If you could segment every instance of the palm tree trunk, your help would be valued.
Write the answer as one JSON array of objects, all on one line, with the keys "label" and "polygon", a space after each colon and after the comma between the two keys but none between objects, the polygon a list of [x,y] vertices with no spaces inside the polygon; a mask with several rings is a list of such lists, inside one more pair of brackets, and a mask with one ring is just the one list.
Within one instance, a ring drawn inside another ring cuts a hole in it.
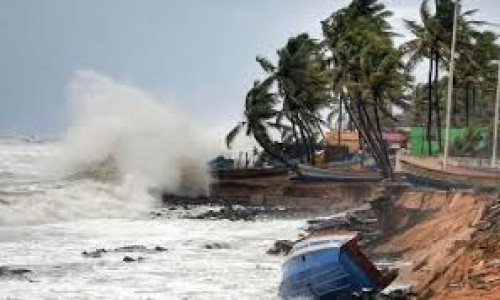
[{"label": "palm tree trunk", "polygon": [[364,152],[363,139],[362,134],[360,130],[358,130],[358,142],[360,153],[360,164],[361,168],[364,168]]},{"label": "palm tree trunk", "polygon": [[376,121],[376,128],[380,139],[382,139],[383,138],[382,131],[380,123],[380,119],[378,111],[379,97],[377,92],[375,92],[374,95],[374,106],[373,108]]},{"label": "palm tree trunk", "polygon": [[387,145],[383,138],[383,134],[381,125],[380,124],[380,117],[378,111],[378,106],[380,102],[380,98],[378,94],[379,93],[377,93],[374,98],[374,104],[375,102],[374,109],[374,113],[376,121],[376,125],[378,133],[379,139],[380,144],[381,143],[382,147],[383,157],[388,165],[390,170],[389,169],[391,179],[393,178],[392,171],[392,166],[390,162],[390,160],[388,156],[388,152]]},{"label": "palm tree trunk", "polygon": [[[369,140],[366,131],[361,123],[361,118],[356,118],[354,112],[351,108],[347,103],[346,99],[342,96],[343,103],[344,101],[345,108],[347,112],[350,117],[350,121],[353,126],[358,130],[358,134],[360,134],[362,138],[361,140],[360,138],[360,150],[362,147],[362,140],[368,141]],[[379,159],[380,158],[375,155],[373,155],[374,158],[377,164],[377,165],[381,165]]]},{"label": "palm tree trunk", "polygon": [[314,165],[314,152],[312,142],[312,137],[310,129],[305,121],[301,119],[299,115],[297,113],[296,120],[298,125],[302,136],[302,138],[304,145],[304,149],[306,150],[308,161],[311,165]]},{"label": "palm tree trunk", "polygon": [[465,86],[465,121],[467,128],[469,125],[469,105],[470,87],[470,82],[468,81]]},{"label": "palm tree trunk", "polygon": [[[298,135],[296,128],[296,124],[293,118],[294,117],[288,116],[288,118],[291,124],[292,129],[292,133],[294,137],[296,149],[297,149],[298,152],[300,148],[300,143]],[[304,162],[303,160],[303,156],[299,154],[299,160],[302,164]]]},{"label": "palm tree trunk", "polygon": [[476,88],[474,83],[472,86],[472,114],[474,115],[476,111]]},{"label": "palm tree trunk", "polygon": [[[359,121],[358,125],[355,121],[355,124],[358,128],[358,131],[362,133],[363,137],[370,147],[370,149],[375,160],[382,172],[384,178],[390,177],[390,173],[387,169],[391,166],[388,166],[383,158],[382,150],[380,149],[375,137],[373,135],[373,131],[371,131],[370,128],[373,130],[374,127],[368,124],[369,119],[367,119],[365,115],[366,111],[363,111],[364,107],[361,100],[356,101],[357,114]],[[354,122],[356,118],[353,117]]]},{"label": "palm tree trunk", "polygon": [[364,117],[365,115],[367,128],[370,130],[373,135],[373,143],[372,148],[378,148],[374,151],[377,151],[379,156],[390,179],[393,179],[392,170],[392,166],[388,157],[387,149],[384,141],[383,140],[379,122],[378,117],[378,111],[375,104],[374,110],[375,109],[376,118],[375,125],[367,110],[366,106],[361,106],[363,113]]},{"label": "palm tree trunk", "polygon": [[338,126],[338,143],[339,147],[341,144],[341,140],[342,124],[342,109],[343,103],[342,105],[342,100],[339,99],[339,109]]},{"label": "palm tree trunk", "polygon": [[254,137],[259,145],[263,148],[265,152],[266,152],[272,157],[273,157],[283,163],[287,168],[295,173],[300,177],[302,175],[298,169],[297,166],[291,164],[274,150],[267,140],[258,134],[254,134]]},{"label": "palm tree trunk", "polygon": [[306,158],[306,162],[310,162],[310,157],[311,159],[307,138],[304,131],[304,127],[299,118],[296,114],[293,117],[294,121],[298,128],[298,135],[302,144],[302,147]]}]

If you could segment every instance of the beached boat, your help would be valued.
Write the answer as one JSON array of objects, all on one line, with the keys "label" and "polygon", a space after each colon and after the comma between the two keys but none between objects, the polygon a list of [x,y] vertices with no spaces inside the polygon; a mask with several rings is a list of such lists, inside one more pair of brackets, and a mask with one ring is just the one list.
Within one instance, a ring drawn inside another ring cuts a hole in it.
[{"label": "beached boat", "polygon": [[324,168],[337,169],[349,169],[354,166],[360,164],[361,160],[362,161],[361,157],[357,155],[353,155],[350,159],[344,161],[340,161],[330,162],[324,164]]},{"label": "beached boat", "polygon": [[441,188],[460,188],[483,187],[498,187],[500,184],[500,173],[493,170],[484,170],[451,165],[444,169],[441,161],[437,158],[416,158],[408,156],[400,156],[398,159],[398,168],[405,174],[407,181],[414,184],[431,186]]},{"label": "beached boat", "polygon": [[315,299],[335,299],[363,292],[375,292],[380,291],[390,284],[397,276],[397,271],[393,271],[384,276],[376,268],[359,250],[357,244],[358,237],[356,233],[326,233],[318,235],[312,235],[296,243],[283,266],[279,295],[283,299],[294,299],[298,298]]},{"label": "beached boat", "polygon": [[372,182],[379,181],[383,178],[378,173],[373,171],[351,170],[342,170],[321,168],[299,164],[298,169],[302,175],[302,179],[303,178],[308,181],[321,181],[344,182]]}]

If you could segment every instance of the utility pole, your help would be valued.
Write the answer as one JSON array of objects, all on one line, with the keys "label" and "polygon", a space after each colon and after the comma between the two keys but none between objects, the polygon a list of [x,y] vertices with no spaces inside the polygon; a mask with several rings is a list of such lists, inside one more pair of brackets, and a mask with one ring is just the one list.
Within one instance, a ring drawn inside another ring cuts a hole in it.
[{"label": "utility pole", "polygon": [[494,126],[494,130],[492,150],[491,167],[495,167],[496,163],[497,146],[498,130],[498,120],[500,96],[500,59],[498,62],[497,60],[498,68],[498,79],[496,95],[495,113]]},{"label": "utility pole", "polygon": [[450,65],[448,83],[447,99],[446,120],[446,131],[445,136],[444,155],[443,168],[446,169],[448,157],[449,145],[449,136],[451,117],[451,109],[453,89],[454,62],[456,42],[457,28],[457,22],[459,6],[459,0],[455,0],[455,5],[454,12],[453,31],[450,60]]}]

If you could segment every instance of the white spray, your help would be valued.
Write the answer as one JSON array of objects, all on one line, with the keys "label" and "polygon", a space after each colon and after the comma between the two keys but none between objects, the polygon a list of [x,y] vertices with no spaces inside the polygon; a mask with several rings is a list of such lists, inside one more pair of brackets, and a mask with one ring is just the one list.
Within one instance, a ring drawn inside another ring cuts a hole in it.
[{"label": "white spray", "polygon": [[77,175],[92,176],[102,180],[122,180],[126,177],[132,177],[138,180],[142,180],[152,187],[160,188],[173,193],[194,195],[207,192],[209,180],[206,161],[213,153],[214,148],[207,146],[212,144],[194,130],[183,115],[159,102],[139,89],[113,81],[92,71],[79,71],[70,86],[70,97],[73,114],[73,122],[67,131],[65,145],[67,154],[62,165],[66,172],[73,172]]},{"label": "white spray", "polygon": [[[93,71],[79,71],[71,81],[69,91],[71,122],[62,141],[58,143],[52,159],[44,159],[49,167],[40,168],[45,183],[17,186],[13,190],[29,191],[21,196],[15,194],[0,196],[0,224],[32,224],[84,218],[112,218],[131,217],[150,211],[157,202],[148,193],[148,189],[154,188],[181,195],[198,195],[207,193],[210,180],[206,162],[218,152],[220,143],[205,138],[203,133],[192,127],[182,114],[135,87],[114,81]],[[51,178],[50,184],[46,183],[47,178]]]}]

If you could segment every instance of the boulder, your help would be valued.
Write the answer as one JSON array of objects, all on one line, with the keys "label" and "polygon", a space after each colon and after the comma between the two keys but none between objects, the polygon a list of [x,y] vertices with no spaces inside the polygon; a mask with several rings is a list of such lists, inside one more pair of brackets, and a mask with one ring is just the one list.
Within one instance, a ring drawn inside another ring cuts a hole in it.
[{"label": "boulder", "polygon": [[102,254],[107,252],[107,250],[102,248],[101,249],[97,249],[92,251],[83,251],[82,254],[83,256],[91,258],[99,258],[103,255]]},{"label": "boulder", "polygon": [[293,246],[294,242],[293,242],[289,240],[276,240],[274,244],[270,249],[268,249],[266,253],[270,255],[287,255],[291,250]]},{"label": "boulder", "polygon": [[229,249],[230,247],[231,246],[227,243],[223,242],[215,242],[213,243],[205,244],[204,247],[206,249]]}]

